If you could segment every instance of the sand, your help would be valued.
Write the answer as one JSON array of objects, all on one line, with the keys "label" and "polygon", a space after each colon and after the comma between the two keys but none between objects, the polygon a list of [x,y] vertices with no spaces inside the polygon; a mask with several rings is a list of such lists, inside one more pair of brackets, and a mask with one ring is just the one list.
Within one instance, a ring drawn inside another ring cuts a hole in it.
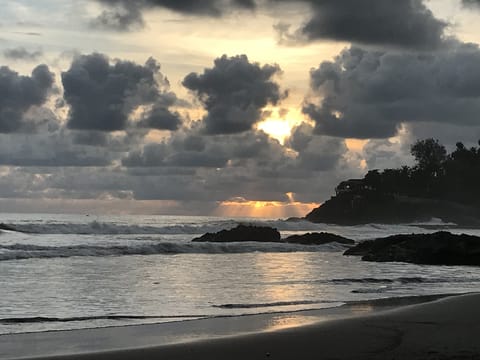
[{"label": "sand", "polygon": [[[325,321],[318,323],[280,330],[264,332],[159,346],[147,346],[138,348],[86,354],[45,357],[41,359],[106,359],[233,359],[384,359],[480,359],[480,294],[469,294],[450,297],[426,303],[401,307],[392,310],[376,312],[369,314]],[[29,346],[28,337],[34,335],[25,335],[25,346]],[[126,347],[129,339],[124,339]]]}]

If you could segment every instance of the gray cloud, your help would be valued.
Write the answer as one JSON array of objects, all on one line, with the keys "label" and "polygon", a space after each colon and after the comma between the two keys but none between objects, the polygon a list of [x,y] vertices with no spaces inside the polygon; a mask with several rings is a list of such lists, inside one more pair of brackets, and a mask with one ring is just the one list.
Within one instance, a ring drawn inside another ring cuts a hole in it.
[{"label": "gray cloud", "polygon": [[203,74],[191,73],[182,81],[184,86],[195,93],[203,104],[208,114],[203,120],[205,131],[209,134],[225,134],[238,133],[250,130],[254,124],[261,120],[261,109],[270,103],[276,105],[287,93],[282,93],[278,84],[271,79],[282,72],[278,65],[261,65],[257,63],[250,63],[246,55],[231,57],[224,56],[215,60],[213,68],[205,70]]},{"label": "gray cloud", "polygon": [[54,76],[46,65],[38,65],[32,72],[31,76],[23,76],[5,66],[0,67],[0,133],[9,133],[22,130],[22,127],[26,126],[25,116],[28,110],[35,106],[40,106],[44,104],[53,88],[54,82]]},{"label": "gray cloud", "polygon": [[[365,44],[384,45],[420,49],[431,49],[440,47],[443,43],[443,36],[447,23],[435,18],[431,11],[424,5],[423,0],[365,0],[361,1],[355,0],[303,0],[312,6],[313,16],[299,29],[293,34],[288,33],[289,29],[284,25],[277,27],[282,39],[290,41],[294,38],[304,38],[308,41],[327,39],[331,40],[352,42]],[[291,2],[291,0],[270,0],[274,2]]]},{"label": "gray cloud", "polygon": [[290,137],[286,142],[293,150],[297,151],[298,155],[295,168],[299,169],[303,169],[311,171],[326,171],[335,169],[342,159],[343,155],[347,152],[347,148],[343,139],[326,136],[314,136],[312,127],[307,124],[303,123],[293,129]]},{"label": "gray cloud", "polygon": [[264,132],[247,132],[242,134],[209,136],[208,138],[192,129],[177,133],[160,143],[153,143],[145,145],[142,149],[131,152],[123,161],[123,165],[129,167],[181,167],[204,168],[225,168],[230,160],[235,162],[234,166],[243,166],[246,160],[251,159],[272,158],[275,152],[282,153],[282,149],[277,142],[271,139]]},{"label": "gray cloud", "polygon": [[346,49],[332,62],[323,62],[318,68],[311,71],[311,86],[313,91],[321,100],[306,99],[303,110],[316,124],[316,133],[334,136],[361,138],[387,138],[395,135],[402,123],[415,122],[429,122],[450,123],[466,126],[474,126],[479,124],[480,102],[480,50],[477,45],[452,42],[448,48],[431,54],[416,53],[380,52],[353,47]]},{"label": "gray cloud", "polygon": [[462,0],[463,5],[466,6],[480,6],[480,0]]},{"label": "gray cloud", "polygon": [[174,112],[170,111],[167,107],[157,104],[148,111],[143,114],[141,119],[138,124],[139,127],[155,129],[162,130],[171,130],[173,131],[178,129],[182,122],[181,117],[178,112]]},{"label": "gray cloud", "polygon": [[142,12],[144,9],[155,8],[162,8],[167,9],[188,15],[219,16],[233,9],[255,9],[255,0],[204,0],[200,1],[196,0],[139,0],[135,1],[125,0],[96,0],[109,8],[103,11],[101,15],[94,21],[93,25],[120,31],[127,31],[142,28],[145,26]]},{"label": "gray cloud", "polygon": [[181,124],[178,114],[170,112],[168,108],[176,102],[176,96],[168,90],[169,86],[168,80],[160,73],[160,67],[152,57],[142,66],[129,61],[116,60],[111,64],[109,58],[102,54],[95,53],[90,55],[77,56],[72,63],[70,69],[62,74],[65,101],[70,105],[68,127],[72,129],[102,131],[108,132],[121,130],[125,130],[129,125],[128,120],[133,111],[142,106],[150,106],[153,110],[146,112],[140,126],[161,129],[175,130]]},{"label": "gray cloud", "polygon": [[[276,27],[283,41],[289,43],[327,39],[353,42],[366,44],[387,45],[420,49],[430,49],[440,47],[443,42],[444,31],[448,24],[434,17],[432,13],[424,4],[424,0],[340,0],[336,1],[326,0],[263,0],[141,0],[137,1],[121,0],[95,0],[108,8],[94,21],[94,25],[119,31],[126,31],[139,29],[144,27],[143,10],[154,8],[163,8],[189,15],[212,16],[217,17],[237,9],[243,9],[254,10],[260,6],[267,6],[270,10],[273,5],[284,3],[290,4],[303,3],[311,6],[312,16],[296,31],[289,33],[289,27],[284,24]],[[464,0],[464,3],[478,2],[475,0]],[[283,22],[287,19],[279,19]]]},{"label": "gray cloud", "polygon": [[105,150],[102,151],[98,148],[90,148],[74,145],[66,138],[59,133],[30,136],[20,135],[9,136],[3,135],[0,136],[1,147],[0,158],[0,165],[7,166],[36,167],[73,167],[106,166],[110,164],[111,159]]},{"label": "gray cloud", "polygon": [[35,61],[43,55],[43,51],[39,50],[33,51],[29,51],[22,47],[16,47],[18,48],[13,48],[4,50],[3,53],[4,57],[11,60],[16,60]]}]

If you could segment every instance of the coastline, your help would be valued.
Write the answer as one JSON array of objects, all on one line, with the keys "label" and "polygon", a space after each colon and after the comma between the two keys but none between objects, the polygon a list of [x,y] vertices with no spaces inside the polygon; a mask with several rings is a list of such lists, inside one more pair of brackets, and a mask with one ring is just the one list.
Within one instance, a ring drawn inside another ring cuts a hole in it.
[{"label": "coastline", "polygon": [[[475,294],[422,297],[394,298],[353,303],[329,309],[300,311],[295,313],[280,313],[204,319],[154,325],[141,325],[120,327],[9,335],[0,336],[0,359],[109,359],[146,358],[193,359],[200,358],[263,359],[267,356],[275,359],[308,358],[310,354],[321,353],[327,358],[349,359],[358,358],[385,358],[394,350],[398,358],[415,358],[417,353],[428,359],[430,355],[442,359],[442,352],[452,353],[469,352],[480,357],[480,346],[472,339],[480,336],[480,312],[477,305],[480,301],[480,295]],[[430,339],[420,335],[426,331],[436,336]],[[452,339],[448,334],[461,334],[458,339]],[[416,333],[424,343],[415,340]],[[387,353],[381,349],[391,348]]]}]

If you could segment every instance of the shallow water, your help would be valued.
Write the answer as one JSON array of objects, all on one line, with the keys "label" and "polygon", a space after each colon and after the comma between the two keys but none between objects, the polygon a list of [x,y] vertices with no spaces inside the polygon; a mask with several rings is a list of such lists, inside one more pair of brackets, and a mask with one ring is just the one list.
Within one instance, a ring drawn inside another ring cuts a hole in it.
[{"label": "shallow water", "polygon": [[[0,221],[32,234],[3,232],[0,236],[0,334],[26,332],[165,322],[207,317],[336,307],[348,301],[404,296],[478,291],[480,283],[480,269],[473,267],[458,267],[422,266],[407,264],[362,262],[359,258],[342,256],[344,246],[330,245],[313,247],[283,244],[212,244],[190,243],[192,238],[205,232],[233,227],[239,222],[252,222],[277,227],[283,236],[310,231],[328,231],[359,240],[400,233],[434,232],[411,225],[392,226],[376,225],[345,227],[273,220],[229,219],[198,217],[137,217],[109,217],[34,215],[0,215]],[[478,230],[455,230],[479,235]]]}]

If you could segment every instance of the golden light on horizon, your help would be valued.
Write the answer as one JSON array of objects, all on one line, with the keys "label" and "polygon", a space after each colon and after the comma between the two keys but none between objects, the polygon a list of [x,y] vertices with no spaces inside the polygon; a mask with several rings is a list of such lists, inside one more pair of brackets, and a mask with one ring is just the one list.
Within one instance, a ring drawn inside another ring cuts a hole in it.
[{"label": "golden light on horizon", "polygon": [[321,204],[315,203],[303,203],[294,200],[294,193],[286,193],[288,200],[284,202],[278,201],[262,201],[248,200],[241,198],[236,198],[220,202],[215,213],[218,215],[232,217],[248,217],[271,218],[298,217],[302,217]]}]

